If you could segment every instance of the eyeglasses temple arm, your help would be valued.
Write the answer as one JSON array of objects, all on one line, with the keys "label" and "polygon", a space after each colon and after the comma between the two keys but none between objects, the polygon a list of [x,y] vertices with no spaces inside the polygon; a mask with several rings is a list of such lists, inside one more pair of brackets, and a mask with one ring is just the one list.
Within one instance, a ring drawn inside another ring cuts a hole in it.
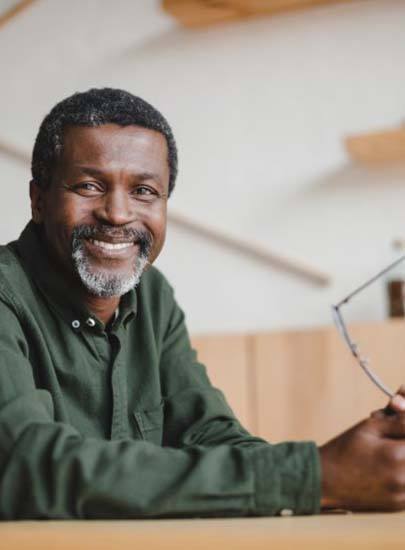
[{"label": "eyeglasses temple arm", "polygon": [[368,365],[368,361],[360,356],[357,345],[352,341],[347,330],[345,323],[341,314],[339,310],[339,305],[333,305],[332,310],[333,318],[336,326],[343,339],[348,346],[352,354],[358,362],[360,366],[365,373],[372,382],[386,395],[391,398],[395,395],[392,391],[387,388],[373,372],[369,370]]},{"label": "eyeglasses temple arm", "polygon": [[357,357],[360,366],[372,382],[384,393],[390,398],[394,397],[395,394],[385,386],[375,374],[368,369],[366,361],[360,357]]},{"label": "eyeglasses temple arm", "polygon": [[401,256],[401,257],[384,269],[350,293],[350,294],[338,303],[335,307],[339,307],[343,305],[349,301],[353,297],[361,291],[367,287],[380,277],[400,263],[405,259],[405,255]]}]

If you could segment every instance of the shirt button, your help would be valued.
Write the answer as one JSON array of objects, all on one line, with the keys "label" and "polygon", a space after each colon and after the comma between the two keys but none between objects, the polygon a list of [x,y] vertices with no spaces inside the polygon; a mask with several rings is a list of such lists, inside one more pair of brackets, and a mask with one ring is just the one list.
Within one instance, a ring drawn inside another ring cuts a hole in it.
[{"label": "shirt button", "polygon": [[294,514],[293,510],[289,509],[282,509],[281,511],[280,509],[279,515],[282,517],[286,517],[293,516]]},{"label": "shirt button", "polygon": [[93,318],[89,318],[86,320],[86,324],[90,327],[94,327],[96,324],[95,320]]},{"label": "shirt button", "polygon": [[76,320],[74,320],[73,322],[72,320],[72,324],[71,322],[73,328],[76,329],[78,329],[80,326],[80,321]]}]

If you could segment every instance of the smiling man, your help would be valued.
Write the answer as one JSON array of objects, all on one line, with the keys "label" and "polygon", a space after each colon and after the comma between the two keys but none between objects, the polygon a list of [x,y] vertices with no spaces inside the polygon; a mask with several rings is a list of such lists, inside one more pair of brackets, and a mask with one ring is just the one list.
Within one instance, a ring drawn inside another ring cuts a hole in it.
[{"label": "smiling man", "polygon": [[166,227],[166,205],[169,192],[169,168],[167,160],[168,153],[165,136],[157,131],[132,125],[125,126],[110,123],[95,127],[67,127],[63,137],[63,153],[54,172],[42,180],[40,173],[41,160],[37,161],[35,154],[41,155],[41,132],[34,151],[33,168],[34,179],[31,184],[33,221],[41,226],[50,250],[64,277],[68,276],[72,285],[81,291],[83,302],[93,310],[101,321],[108,322],[118,306],[120,297],[136,287],[147,262],[155,259],[163,246]]},{"label": "smiling man", "polygon": [[273,445],[249,434],[234,416],[221,393],[211,385],[190,344],[183,315],[174,298],[171,286],[152,265],[165,241],[167,200],[174,187],[177,171],[177,151],[171,129],[162,115],[146,102],[122,90],[102,89],[73,95],[55,106],[40,126],[33,154],[31,187],[32,218],[18,240],[0,248],[0,517],[4,519],[29,518],[124,518],[226,515],[230,516],[318,513],[321,506],[360,509],[401,509],[405,507],[405,428],[404,401],[399,394],[390,402],[395,415],[378,413],[319,449],[311,442],[289,442]]}]

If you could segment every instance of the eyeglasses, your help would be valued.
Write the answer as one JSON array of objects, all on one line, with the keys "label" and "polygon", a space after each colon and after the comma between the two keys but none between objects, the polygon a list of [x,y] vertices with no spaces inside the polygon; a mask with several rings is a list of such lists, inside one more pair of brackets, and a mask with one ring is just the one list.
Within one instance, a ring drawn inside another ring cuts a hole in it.
[{"label": "eyeglasses", "polygon": [[335,324],[339,332],[355,358],[359,365],[372,382],[383,392],[390,398],[394,396],[394,393],[389,388],[385,386],[375,373],[369,368],[369,360],[361,352],[357,344],[351,338],[341,312],[342,306],[348,304],[351,299],[403,261],[405,260],[405,255],[404,255],[391,264],[369,280],[353,291],[336,305],[332,305],[332,313]]}]

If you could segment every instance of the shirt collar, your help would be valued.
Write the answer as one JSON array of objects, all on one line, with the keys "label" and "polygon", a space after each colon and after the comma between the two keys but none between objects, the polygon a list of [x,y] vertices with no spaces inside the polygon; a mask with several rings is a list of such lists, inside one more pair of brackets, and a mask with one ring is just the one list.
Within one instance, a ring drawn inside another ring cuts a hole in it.
[{"label": "shirt collar", "polygon": [[[15,244],[23,265],[28,273],[33,279],[38,288],[53,309],[57,310],[74,331],[78,332],[86,328],[97,328],[104,330],[104,325],[84,304],[77,290],[72,288],[49,254],[49,249],[42,234],[41,227],[30,221]],[[126,325],[136,314],[137,299],[135,290],[133,289],[123,296],[120,301],[118,317],[113,324],[114,329],[122,324]]]}]

